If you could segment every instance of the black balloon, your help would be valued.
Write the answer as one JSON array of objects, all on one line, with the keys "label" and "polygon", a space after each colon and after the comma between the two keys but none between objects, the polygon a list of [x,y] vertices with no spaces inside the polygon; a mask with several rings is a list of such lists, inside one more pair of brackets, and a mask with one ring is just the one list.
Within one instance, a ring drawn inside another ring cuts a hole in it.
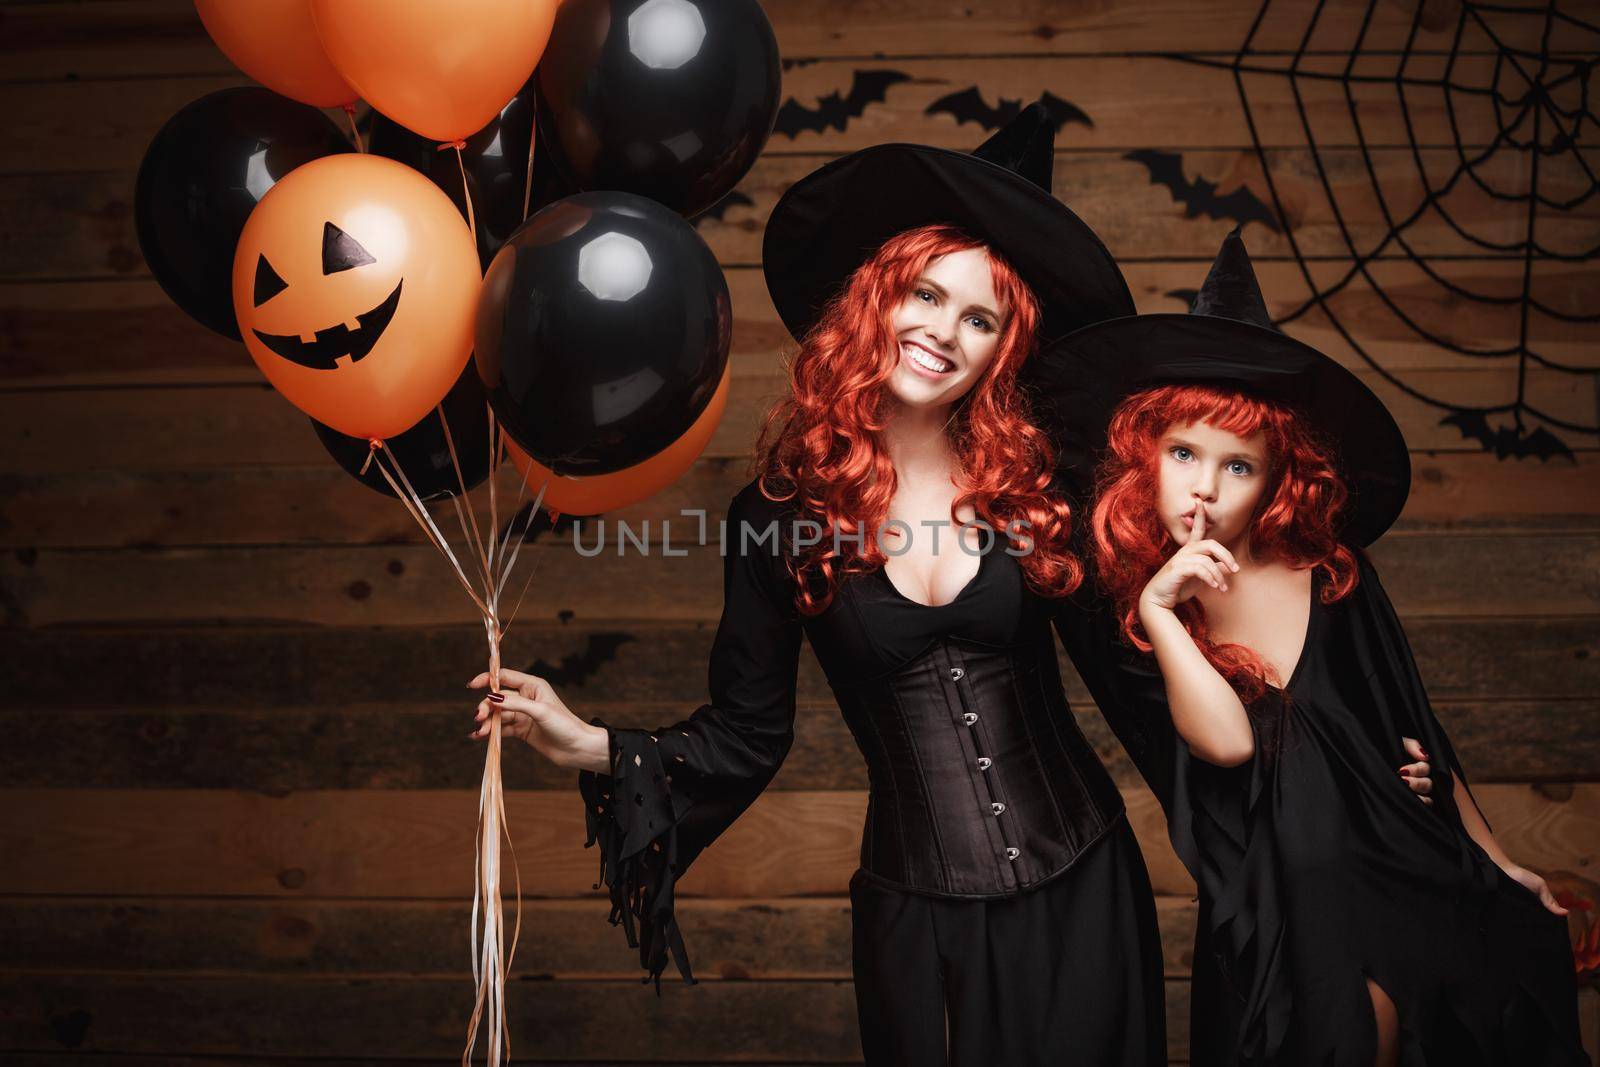
[{"label": "black balloon", "polygon": [[732,317],[727,285],[715,257],[691,225],[657,202],[625,192],[605,191],[570,196],[541,210],[510,238],[490,266],[478,307],[475,360],[503,428],[528,454],[560,475],[607,474],[644,460],[678,439],[706,408],[727,364]]},{"label": "black balloon", "polygon": [[134,209],[138,242],[153,275],[175,304],[200,323],[225,336],[239,340],[231,288],[233,260],[239,236],[252,209],[276,182],[300,165],[328,155],[351,151],[351,145],[323,112],[256,86],[216,91],[189,104],[167,121],[148,146],[135,182]]},{"label": "black balloon", "polygon": [[690,218],[715,203],[736,185],[759,155],[771,131],[779,103],[781,71],[777,43],[770,24],[757,0],[564,0],[536,74],[539,87],[540,151],[550,153],[556,166],[577,188],[623,190],[649,196]]},{"label": "black balloon", "polygon": [[[371,153],[399,161],[427,176],[449,196],[466,217],[461,167],[464,163],[476,225],[480,261],[485,268],[508,237],[540,203],[540,180],[549,181],[548,168],[536,165],[534,196],[528,195],[530,145],[535,124],[534,81],[531,77],[526,85],[485,128],[466,140],[459,164],[454,149],[440,149],[439,143],[422,137],[375,111],[368,147]],[[544,193],[545,203],[577,190],[568,188],[556,193]]]},{"label": "black balloon", "polygon": [[[406,479],[424,501],[441,500],[460,495],[463,480],[468,491],[482,482],[490,469],[490,428],[485,394],[474,366],[470,362],[440,405],[449,429],[448,441],[438,408],[414,426],[385,442]],[[400,481],[388,456],[380,449],[366,468],[370,447],[368,440],[344,435],[313,419],[312,424],[328,453],[341,467],[367,487],[391,497],[396,496],[377,464],[383,464]],[[460,466],[459,477],[449,449],[452,443]]]}]

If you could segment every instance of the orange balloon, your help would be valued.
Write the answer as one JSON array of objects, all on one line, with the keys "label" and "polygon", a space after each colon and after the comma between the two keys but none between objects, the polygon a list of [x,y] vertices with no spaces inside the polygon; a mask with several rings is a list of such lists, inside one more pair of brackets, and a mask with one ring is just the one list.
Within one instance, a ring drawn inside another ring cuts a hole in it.
[{"label": "orange balloon", "polygon": [[606,474],[579,476],[557,475],[530,457],[507,436],[504,444],[518,472],[526,476],[528,495],[533,496],[545,485],[542,507],[567,515],[588,516],[621,508],[645,499],[676,482],[704,451],[725,411],[731,372],[731,362],[706,408],[682,436],[666,448],[636,465]]},{"label": "orange balloon", "polygon": [[344,154],[318,159],[294,169],[270,190],[248,217],[234,259],[232,285],[234,307],[245,346],[264,374],[288,400],[313,418],[349,436],[389,438],[414,425],[446,395],[470,358],[481,277],[475,242],[455,205],[428,178],[398,162],[370,155]]},{"label": "orange balloon", "polygon": [[347,81],[379,112],[423,137],[440,142],[464,139],[484,127],[526,83],[548,42],[557,5],[551,0],[311,0],[311,9],[323,48]]},{"label": "orange balloon", "polygon": [[332,107],[354,103],[359,94],[337,71],[322,48],[310,13],[310,0],[195,0],[197,12],[209,35],[226,56],[247,75],[281,95],[317,107]]}]

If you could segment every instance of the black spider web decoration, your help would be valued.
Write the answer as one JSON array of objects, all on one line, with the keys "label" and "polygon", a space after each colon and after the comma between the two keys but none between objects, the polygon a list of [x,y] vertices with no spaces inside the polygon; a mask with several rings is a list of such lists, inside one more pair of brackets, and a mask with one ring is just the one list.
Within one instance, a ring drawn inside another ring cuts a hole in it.
[{"label": "black spider web decoration", "polygon": [[[1555,359],[1532,334],[1533,315],[1574,327],[1600,323],[1600,277],[1581,287],[1584,307],[1542,298],[1538,284],[1541,265],[1591,263],[1600,252],[1600,245],[1565,249],[1541,234],[1582,226],[1560,227],[1600,189],[1594,170],[1582,151],[1598,120],[1590,102],[1590,85],[1600,55],[1551,51],[1552,34],[1600,42],[1600,27],[1561,10],[1555,0],[1540,9],[1461,1],[1440,76],[1426,77],[1416,71],[1440,54],[1419,49],[1425,6],[1418,2],[1401,50],[1365,52],[1381,0],[1369,0],[1341,71],[1311,69],[1306,62],[1328,0],[1319,0],[1286,68],[1262,63],[1267,50],[1253,47],[1275,3],[1265,0],[1231,64],[1187,55],[1173,58],[1230,69],[1276,216],[1289,219],[1252,104],[1245,74],[1286,77],[1315,171],[1350,262],[1337,281],[1319,283],[1293,226],[1283,232],[1311,296],[1277,321],[1284,325],[1318,309],[1353,352],[1396,389],[1446,414],[1440,420],[1502,458],[1572,456],[1573,444],[1594,446],[1600,422],[1554,413],[1529,392],[1530,368],[1586,379],[1587,413],[1593,416],[1600,370]],[[1473,360],[1516,360],[1516,393],[1491,403],[1464,404],[1431,394],[1378,361],[1343,322],[1331,301],[1359,278],[1411,337]],[[1380,239],[1363,249],[1342,206],[1310,116],[1303,86],[1315,81],[1339,85],[1365,172],[1384,224]],[[1428,326],[1382,283],[1375,266],[1397,258],[1419,269],[1428,286],[1463,304],[1505,307],[1517,316],[1516,341],[1500,347],[1470,347]],[[1355,91],[1356,87],[1393,87],[1423,197],[1404,212],[1389,204]],[[1440,221],[1468,248],[1521,266],[1519,292],[1483,292],[1448,276],[1450,257],[1423,251],[1412,236],[1421,220]],[[1430,175],[1418,135],[1417,94],[1428,89],[1442,94],[1455,165],[1441,182]],[[1507,219],[1523,222],[1516,240],[1494,240],[1463,221],[1454,202],[1460,193],[1488,197]],[[1474,102],[1492,106],[1494,133],[1486,146],[1468,150],[1460,110]],[[1542,19],[1537,52],[1508,40],[1508,20]],[[1487,166],[1505,153],[1515,153],[1510,171],[1526,175],[1525,189],[1503,189]],[[1549,195],[1550,172],[1560,163],[1582,188],[1570,196]],[[1489,56],[1463,55],[1463,40],[1469,32],[1489,42]],[[1357,69],[1388,58],[1394,60],[1393,74],[1374,75]],[[1487,79],[1472,69],[1474,59],[1492,58]]]}]

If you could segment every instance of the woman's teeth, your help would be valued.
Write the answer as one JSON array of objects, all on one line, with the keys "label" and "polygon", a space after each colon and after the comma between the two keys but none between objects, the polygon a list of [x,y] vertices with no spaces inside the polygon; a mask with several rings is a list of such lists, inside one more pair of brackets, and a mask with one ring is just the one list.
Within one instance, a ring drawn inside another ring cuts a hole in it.
[{"label": "woman's teeth", "polygon": [[934,373],[945,373],[953,369],[953,363],[932,355],[917,345],[911,344],[904,344],[903,348],[910,359],[918,365]]}]

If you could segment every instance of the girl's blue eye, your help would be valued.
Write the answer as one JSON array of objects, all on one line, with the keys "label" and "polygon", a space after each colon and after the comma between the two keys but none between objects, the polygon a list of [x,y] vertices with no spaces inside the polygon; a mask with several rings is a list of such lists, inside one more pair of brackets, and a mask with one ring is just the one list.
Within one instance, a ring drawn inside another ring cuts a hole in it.
[{"label": "girl's blue eye", "polygon": [[1228,468],[1230,472],[1238,476],[1245,476],[1252,472],[1252,468],[1247,462],[1235,460],[1231,462]]},{"label": "girl's blue eye", "polygon": [[1187,462],[1192,458],[1192,454],[1190,450],[1181,446],[1176,446],[1169,450],[1173,456],[1181,462]]}]

